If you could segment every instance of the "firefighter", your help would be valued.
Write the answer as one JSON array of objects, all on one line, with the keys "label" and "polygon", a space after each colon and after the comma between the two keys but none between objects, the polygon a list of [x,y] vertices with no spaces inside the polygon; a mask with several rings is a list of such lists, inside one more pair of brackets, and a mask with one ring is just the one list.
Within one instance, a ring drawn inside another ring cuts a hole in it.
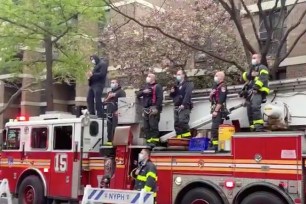
[{"label": "firefighter", "polygon": [[174,111],[174,128],[176,132],[176,138],[190,138],[191,134],[189,125],[190,115],[192,107],[191,96],[194,86],[193,82],[189,81],[188,80],[186,73],[184,70],[178,70],[176,76],[176,84],[171,90],[170,95],[173,99],[174,105],[175,106]]},{"label": "firefighter", "polygon": [[227,117],[228,113],[227,108],[226,110],[227,89],[225,82],[225,76],[224,72],[220,71],[215,73],[214,80],[215,84],[210,94],[211,108],[212,119],[211,134],[211,144],[210,149],[215,150],[219,149],[218,148],[218,138],[219,132],[218,134],[219,125],[223,123],[223,120]]},{"label": "firefighter", "polygon": [[95,116],[97,111],[97,114],[98,118],[102,118],[103,114],[102,95],[105,84],[107,73],[108,67],[108,63],[106,59],[100,59],[97,55],[93,55],[89,58],[94,66],[93,70],[88,72],[87,75],[89,86],[89,88],[87,98],[87,105],[89,113],[90,114]]},{"label": "firefighter", "polygon": [[252,68],[248,72],[244,72],[242,76],[243,80],[247,83],[246,97],[247,101],[247,112],[251,130],[259,132],[263,131],[263,124],[264,122],[262,117],[261,108],[261,103],[266,101],[266,95],[268,95],[270,90],[268,86],[269,74],[268,68],[265,65],[261,64],[261,54],[254,54],[252,57]]},{"label": "firefighter", "polygon": [[153,147],[159,144],[160,139],[158,138],[160,137],[159,132],[159,128],[160,114],[162,110],[163,94],[163,90],[161,85],[156,82],[156,78],[155,74],[151,73],[150,72],[146,78],[146,84],[143,89],[140,89],[137,93],[137,98],[141,98],[142,96],[143,114],[144,124],[144,130],[147,143],[149,146]]},{"label": "firefighter", "polygon": [[142,149],[138,156],[138,167],[133,170],[130,175],[131,177],[135,179],[134,191],[135,190],[149,192],[153,192],[154,198],[154,204],[156,200],[157,180],[157,170],[155,165],[154,164],[150,159],[150,150],[148,149]]},{"label": "firefighter", "polygon": [[103,103],[107,105],[107,129],[108,143],[107,141],[106,145],[112,145],[112,143],[114,132],[118,122],[118,98],[122,97],[126,97],[126,93],[125,92],[121,87],[118,80],[116,79],[112,79],[111,82],[110,87],[111,85],[111,90],[108,94]]}]

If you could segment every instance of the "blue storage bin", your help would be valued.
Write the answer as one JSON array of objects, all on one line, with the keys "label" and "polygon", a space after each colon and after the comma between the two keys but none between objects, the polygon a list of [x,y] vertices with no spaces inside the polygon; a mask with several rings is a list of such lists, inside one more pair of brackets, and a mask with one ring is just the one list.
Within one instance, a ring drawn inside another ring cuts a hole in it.
[{"label": "blue storage bin", "polygon": [[204,138],[191,138],[189,145],[189,151],[203,151],[208,149],[208,147],[210,139],[206,137],[202,137]]}]

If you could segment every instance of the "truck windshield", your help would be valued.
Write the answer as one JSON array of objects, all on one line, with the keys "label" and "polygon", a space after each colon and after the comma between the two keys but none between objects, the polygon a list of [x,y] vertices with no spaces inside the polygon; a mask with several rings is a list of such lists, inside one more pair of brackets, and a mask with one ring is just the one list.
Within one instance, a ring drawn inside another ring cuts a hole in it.
[{"label": "truck windshield", "polygon": [[3,144],[3,149],[10,150],[18,150],[20,147],[20,129],[18,128],[9,128],[7,131],[6,136],[5,134]]}]

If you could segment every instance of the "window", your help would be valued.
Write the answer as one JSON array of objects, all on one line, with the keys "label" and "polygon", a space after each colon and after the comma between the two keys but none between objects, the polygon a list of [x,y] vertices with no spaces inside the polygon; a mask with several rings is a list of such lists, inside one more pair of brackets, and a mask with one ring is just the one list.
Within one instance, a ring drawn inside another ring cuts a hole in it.
[{"label": "window", "polygon": [[31,148],[36,149],[47,149],[47,147],[48,141],[47,143],[48,137],[48,129],[44,127],[45,128],[32,128],[31,135]]},{"label": "window", "polygon": [[99,131],[99,126],[98,122],[94,121],[93,120],[90,124],[90,135],[95,137],[95,135],[96,137]]},{"label": "window", "polygon": [[72,134],[73,130],[72,126],[56,126],[58,127],[54,127],[54,150],[71,150],[72,148]]},{"label": "window", "polygon": [[18,128],[9,128],[7,131],[6,137],[4,137],[4,142],[3,140],[4,145],[3,149],[12,150],[18,150],[20,147],[20,129]]}]

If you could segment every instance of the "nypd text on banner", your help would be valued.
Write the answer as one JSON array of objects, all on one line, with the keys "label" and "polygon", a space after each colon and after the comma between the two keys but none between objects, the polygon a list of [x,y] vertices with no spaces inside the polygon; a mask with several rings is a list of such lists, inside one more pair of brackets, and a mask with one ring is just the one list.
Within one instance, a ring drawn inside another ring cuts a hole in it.
[{"label": "nypd text on banner", "polygon": [[93,188],[89,185],[87,185],[85,189],[84,195],[83,197],[82,204],[101,203],[125,204],[153,204],[154,202],[154,198],[152,193],[136,191],[126,190],[105,189],[99,188]]}]

